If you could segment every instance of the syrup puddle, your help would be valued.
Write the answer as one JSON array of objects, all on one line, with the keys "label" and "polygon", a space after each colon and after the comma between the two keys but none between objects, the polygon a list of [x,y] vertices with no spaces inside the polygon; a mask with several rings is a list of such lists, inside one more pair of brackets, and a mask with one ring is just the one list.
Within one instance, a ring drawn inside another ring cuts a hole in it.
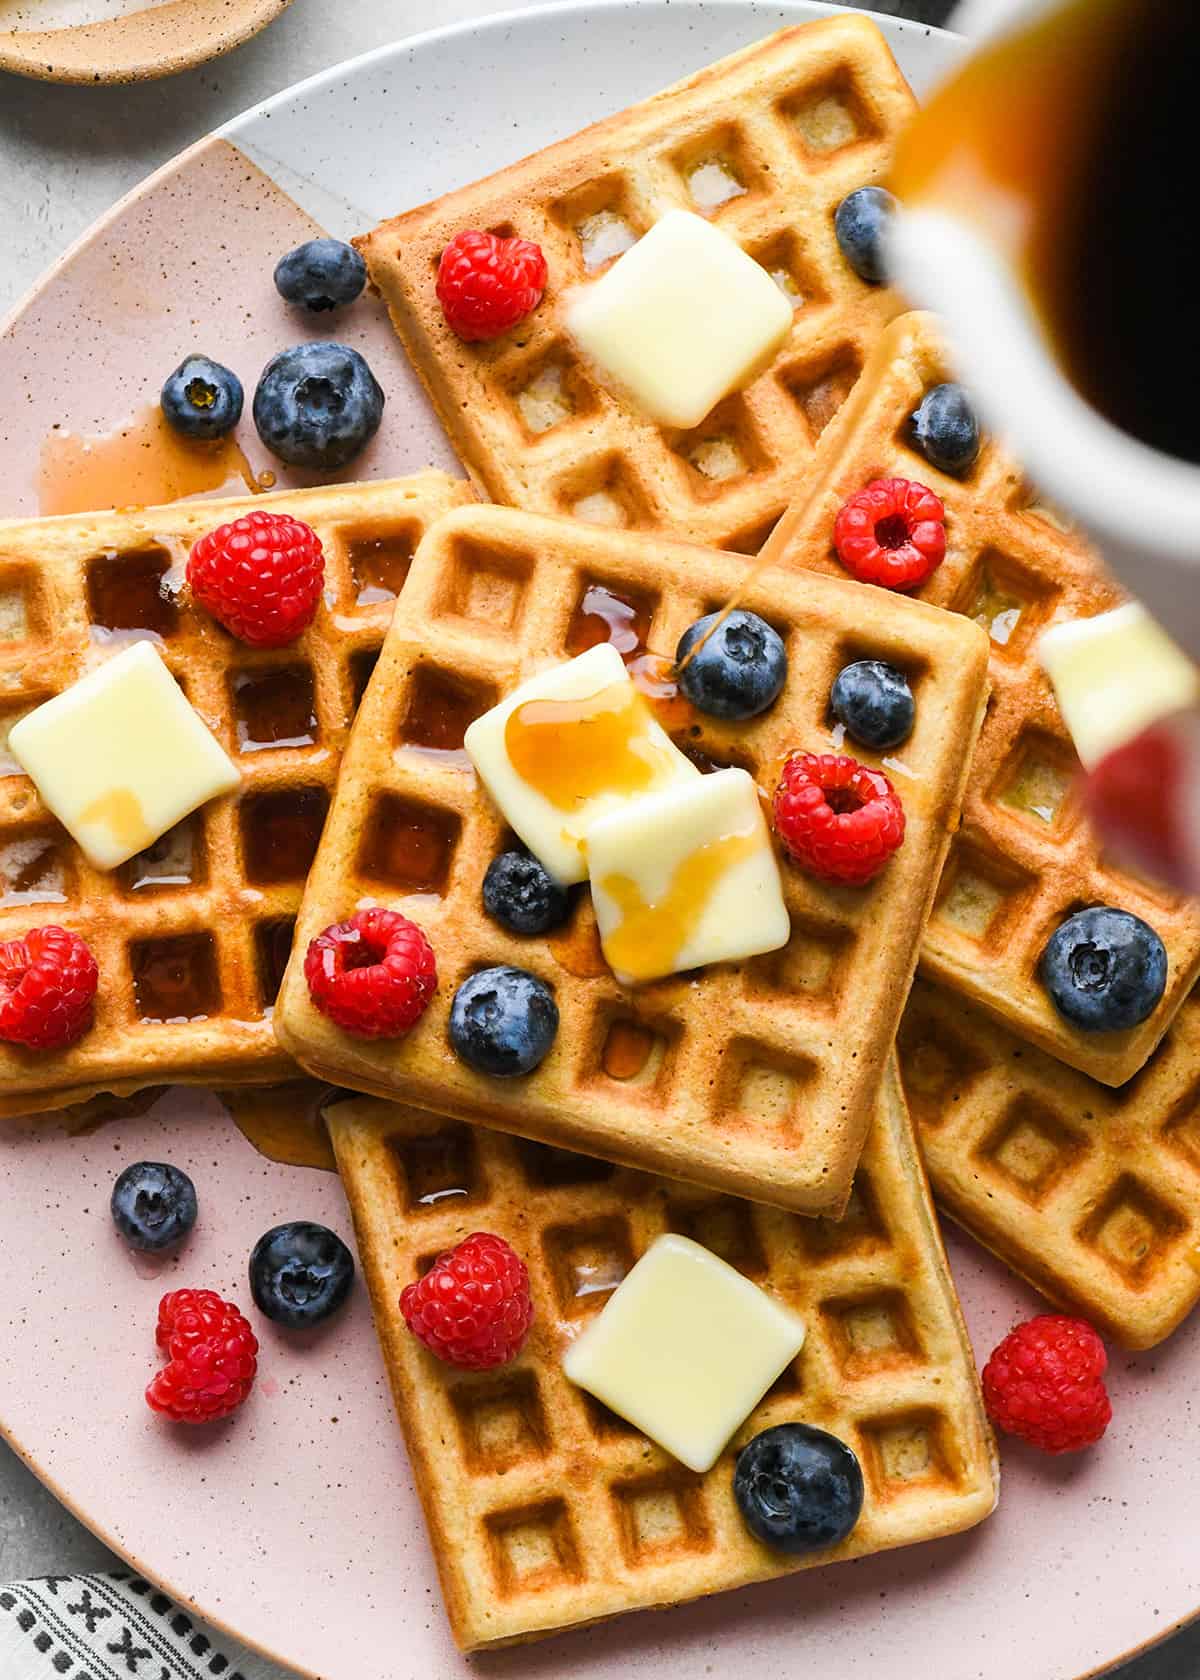
[{"label": "syrup puddle", "polygon": [[156,405],[140,411],[124,426],[109,433],[79,434],[67,431],[52,431],[43,442],[38,477],[39,512],[44,515],[69,514],[130,506],[152,506],[204,495],[260,493],[276,485],[274,472],[257,473],[233,436],[207,443],[182,439],[170,428]]}]

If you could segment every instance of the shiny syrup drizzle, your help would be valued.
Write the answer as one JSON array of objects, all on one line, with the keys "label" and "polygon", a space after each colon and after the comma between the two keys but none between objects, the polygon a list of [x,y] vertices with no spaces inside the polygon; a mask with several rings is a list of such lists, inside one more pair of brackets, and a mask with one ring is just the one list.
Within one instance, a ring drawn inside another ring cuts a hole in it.
[{"label": "shiny syrup drizzle", "polygon": [[644,1071],[654,1049],[657,1037],[648,1029],[635,1021],[617,1020],[611,1026],[602,1053],[601,1064],[604,1074],[617,1081],[626,1082],[634,1079]]},{"label": "shiny syrup drizzle", "polygon": [[[258,493],[274,486],[276,476],[268,470],[258,475],[233,437],[207,443],[184,439],[173,431],[157,406],[143,409],[124,426],[109,433],[77,434],[59,430],[51,432],[43,443],[38,478],[38,505],[42,515],[78,513],[116,507],[153,506],[202,495]],[[114,500],[114,491],[119,489],[121,501]]]}]

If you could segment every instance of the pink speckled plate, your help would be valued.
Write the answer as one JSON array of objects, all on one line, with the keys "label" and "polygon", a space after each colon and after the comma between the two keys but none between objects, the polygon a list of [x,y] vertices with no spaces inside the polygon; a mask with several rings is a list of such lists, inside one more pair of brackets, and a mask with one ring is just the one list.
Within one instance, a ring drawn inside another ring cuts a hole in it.
[{"label": "pink speckled plate", "polygon": [[[243,1415],[203,1437],[166,1428],[143,1408],[139,1393],[156,1363],[152,1331],[158,1294],[184,1280],[245,1296],[245,1261],[255,1237],[281,1218],[313,1217],[349,1233],[340,1186],[331,1174],[267,1161],[248,1145],[214,1097],[174,1092],[147,1113],[73,1138],[46,1122],[0,1129],[0,1345],[7,1351],[0,1428],[52,1488],[136,1567],[250,1644],[323,1680],[438,1680],[475,1673],[602,1680],[691,1680],[704,1671],[745,1677],[819,1670],[824,1680],[928,1674],[996,1680],[1066,1680],[1102,1666],[1196,1612],[1196,1438],[1192,1401],[1200,1321],[1153,1354],[1114,1362],[1115,1425],[1099,1451],[1058,1464],[1006,1446],[1000,1512],[970,1535],[468,1662],[453,1651],[362,1290],[341,1322],[308,1339],[263,1329],[262,1381]],[[342,234],[493,168],[785,23],[834,8],[737,0],[622,0],[518,14],[400,44],[285,93],[184,155],[118,208],[64,259],[0,332],[0,445],[5,463],[0,512],[36,511],[43,440],[56,434],[111,433],[152,398],[165,372],[196,346],[233,364],[251,387],[264,360],[298,333],[270,286],[274,258],[319,223]],[[182,1257],[161,1267],[133,1261],[112,1233],[105,1208],[115,1171],[144,1156],[174,1160],[197,1180],[204,1218]],[[365,349],[389,391],[388,414],[362,470],[374,477],[452,459],[377,311],[365,303],[335,329]],[[952,1237],[951,1256],[979,1348],[984,1350],[1036,1300],[970,1244]],[[949,62],[952,38],[918,26],[880,20],[919,91]],[[255,471],[269,465],[249,427],[241,441]]]}]

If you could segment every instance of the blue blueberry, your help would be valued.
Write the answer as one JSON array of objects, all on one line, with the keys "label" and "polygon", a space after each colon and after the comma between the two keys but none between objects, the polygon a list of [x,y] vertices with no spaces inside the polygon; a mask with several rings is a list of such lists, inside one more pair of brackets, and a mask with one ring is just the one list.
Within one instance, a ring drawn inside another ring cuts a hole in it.
[{"label": "blue blueberry", "polygon": [[256,1307],[266,1317],[288,1328],[301,1329],[321,1323],[343,1307],[353,1283],[356,1268],[349,1248],[335,1232],[318,1223],[295,1220],[270,1229],[256,1242],[249,1261],[249,1284]]},{"label": "blue blueberry", "polygon": [[1054,932],[1042,955],[1038,972],[1055,1007],[1070,1022],[1084,1031],[1103,1032],[1132,1028],[1147,1019],[1164,996],[1167,974],[1167,955],[1159,935],[1139,917],[1121,910],[1099,905],[1073,914]]},{"label": "blue blueberry", "polygon": [[833,714],[856,743],[876,752],[886,752],[902,744],[910,736],[915,720],[915,704],[909,684],[901,671],[880,660],[860,660],[843,667],[833,685],[830,704]]},{"label": "blue blueberry", "polygon": [[548,872],[537,859],[522,850],[510,850],[496,857],[490,865],[484,878],[482,892],[485,909],[490,916],[512,932],[523,935],[543,934],[560,925],[566,919],[570,904],[568,892]]},{"label": "blue blueberry", "polygon": [[385,396],[364,358],[354,349],[330,341],[297,345],[276,355],[264,370],[254,396],[253,419],[264,446],[290,466],[338,468],[348,463],[379,429]]},{"label": "blue blueberry", "polygon": [[932,465],[951,475],[963,477],[971,468],[979,456],[981,435],[978,419],[964,387],[956,383],[943,383],[930,389],[910,419],[910,429],[914,443]]},{"label": "blue blueberry", "polygon": [[147,1252],[160,1252],[181,1242],[196,1224],[198,1208],[196,1192],[192,1180],[179,1169],[164,1163],[138,1162],[126,1168],[115,1181],[110,1202],[112,1219],[119,1233],[131,1247]]},{"label": "blue blueberry", "polygon": [[495,1077],[508,1077],[526,1074],[538,1066],[550,1050],[558,1030],[559,1014],[551,989],[528,971],[511,966],[496,966],[475,973],[459,987],[452,1004],[449,1027],[452,1046],[461,1059],[475,1071]]},{"label": "blue blueberry", "polygon": [[187,437],[202,440],[212,440],[226,435],[236,426],[243,412],[244,394],[241,382],[231,370],[202,355],[194,354],[185,358],[164,383],[160,399],[163,415],[174,430]]},{"label": "blue blueberry", "polygon": [[[691,703],[707,714],[727,720],[746,720],[766,710],[776,700],[787,678],[787,657],[782,639],[768,623],[750,611],[734,610],[709,634],[721,615],[713,613],[697,621],[682,635],[676,650],[679,688]],[[707,635],[700,650],[684,665],[685,656]]]},{"label": "blue blueberry", "polygon": [[365,262],[354,247],[336,239],[323,237],[305,242],[282,257],[274,270],[274,283],[279,294],[289,303],[313,313],[327,312],[352,303],[363,291],[367,277]]},{"label": "blue blueberry", "polygon": [[796,1555],[835,1546],[855,1528],[864,1500],[864,1477],[854,1452],[838,1438],[818,1428],[797,1422],[770,1427],[753,1438],[738,1455],[734,1473],[734,1494],[743,1519],[752,1536],[778,1551]]},{"label": "blue blueberry", "polygon": [[896,208],[896,201],[890,192],[875,186],[866,186],[850,193],[839,205],[835,217],[835,230],[838,243],[844,257],[861,279],[874,284],[886,281],[885,236],[889,221]]}]

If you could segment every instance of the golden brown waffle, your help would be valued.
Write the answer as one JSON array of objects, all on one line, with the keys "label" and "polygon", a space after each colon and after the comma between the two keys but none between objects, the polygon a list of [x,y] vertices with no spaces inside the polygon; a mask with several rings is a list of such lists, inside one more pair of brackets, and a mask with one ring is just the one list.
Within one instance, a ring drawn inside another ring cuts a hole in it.
[{"label": "golden brown waffle", "polygon": [[[488,500],[630,528],[659,529],[716,546],[754,553],[802,480],[820,431],[844,398],[881,326],[902,307],[894,291],[862,283],[843,260],[834,237],[833,212],[847,192],[885,176],[896,138],[916,104],[878,28],[864,18],[847,16],[787,29],[495,175],[392,219],[357,241],[410,357],[467,469]],[[618,252],[675,206],[706,212],[774,275],[796,301],[795,328],[771,367],[744,392],[726,399],[694,430],[663,430],[591,378],[566,338],[563,301],[569,290],[601,274]],[[492,344],[464,344],[447,328],[435,292],[435,264],[452,235],[469,227],[514,233],[540,243],[549,265],[549,289],[538,311]]]},{"label": "golden brown waffle", "polygon": [[[362,1262],[455,1638],[466,1650],[499,1645],[638,1608],[663,1606],[816,1565],[958,1532],[984,1519],[995,1506],[998,1471],[967,1338],[894,1072],[888,1068],[849,1209],[841,1222],[810,1220],[422,1114],[402,1106],[357,1098],[327,1110],[330,1133],[354,1218]],[[666,1229],[690,1235],[799,1311],[809,1328],[805,1346],[706,1475],[695,1475],[569,1381],[560,1371],[561,1354],[652,1240]],[[827,1429],[852,1446],[865,1470],[866,1500],[858,1526],[840,1547],[805,1558],[787,1558],[758,1545],[744,1528],[732,1495],[732,1455],[759,1430],[796,1419]],[[535,1326],[520,1356],[501,1371],[474,1375],[440,1364],[409,1335],[397,1307],[400,1291],[436,1254],[478,1228],[506,1237],[530,1266]]]},{"label": "golden brown waffle", "polygon": [[[269,1019],[307,869],[316,845],[351,719],[377,655],[413,552],[428,524],[472,495],[466,483],[432,471],[398,481],[0,524],[0,942],[52,920],[76,929],[94,950],[101,971],[95,1025],[70,1051],[37,1055],[0,1045],[0,1116],[62,1106],[103,1090],[128,1093],[150,1083],[276,1080],[293,1068],[275,1042]],[[137,859],[112,873],[94,869],[47,811],[5,747],[16,718],[70,684],[114,647],[150,635],[187,695],[243,773],[241,789],[206,805]],[[189,546],[199,535],[255,507],[287,511],[312,524],[323,541],[327,562],[327,594],[312,627],[290,647],[262,653],[237,642],[178,591]]]},{"label": "golden brown waffle", "polygon": [[[1081,811],[1073,783],[1079,769],[1070,738],[1034,649],[1038,635],[1052,621],[1089,616],[1114,606],[1122,597],[1084,540],[1038,500],[1014,462],[993,440],[986,440],[975,468],[961,481],[939,472],[907,442],[907,420],[928,388],[952,377],[933,317],[910,313],[885,330],[853,395],[822,440],[808,483],[763,550],[764,562],[845,576],[833,547],[833,525],[843,501],[875,477],[896,475],[928,484],[947,505],[947,556],[918,597],[966,615],[990,630],[992,694],[955,843],[922,948],[922,971],[985,1006],[1018,1033],[1109,1086],[1124,1083],[1145,1063],[1200,972],[1200,908],[1192,901],[1122,870],[1104,855]],[[1050,935],[1068,914],[1098,902],[1137,913],[1159,932],[1167,949],[1170,970],[1164,1000],[1144,1024],[1127,1032],[1084,1034],[1058,1015],[1036,975],[1037,963]]]},{"label": "golden brown waffle", "polygon": [[935,1195],[943,1207],[976,1238],[1052,1300],[1080,1313],[1128,1348],[1146,1348],[1168,1336],[1200,1300],[1200,997],[1195,992],[1181,1007],[1153,1059],[1124,1088],[1110,1090],[1023,1042],[948,991],[918,980],[897,1039],[901,1074]]},{"label": "golden brown waffle", "polygon": [[[868,653],[900,661],[914,676],[920,720],[896,776],[909,818],[905,844],[869,889],[826,888],[786,865],[782,870],[794,934],[783,951],[622,992],[599,955],[590,899],[584,890],[567,931],[547,939],[519,939],[484,915],[480,883],[491,860],[512,840],[468,765],[422,750],[430,693],[458,692],[460,729],[536,669],[574,653],[584,594],[599,583],[640,611],[649,647],[670,651],[688,624],[728,599],[751,563],[691,546],[488,506],[452,512],[424,540],[351,741],[327,830],[309,884],[274,1024],[284,1046],[319,1078],[808,1212],[837,1212],[844,1204],[912,972],[917,945],[952,830],[985,693],[986,640],[976,626],[914,603],[895,604],[852,584],[797,574],[758,577],[744,601],[778,627],[789,648],[789,680],[777,704],[750,724],[720,724],[678,703],[662,719],[678,740],[717,763],[742,765],[770,790],[783,756],[821,731],[832,676],[846,659]],[[427,928],[439,960],[440,990],[421,1024],[402,1041],[351,1039],[311,1005],[300,960],[309,940],[366,901],[401,907]],[[473,970],[510,962],[538,973],[555,991],[562,1023],[549,1057],[527,1078],[499,1080],[473,1073],[450,1049],[446,1024],[455,989]]]}]

